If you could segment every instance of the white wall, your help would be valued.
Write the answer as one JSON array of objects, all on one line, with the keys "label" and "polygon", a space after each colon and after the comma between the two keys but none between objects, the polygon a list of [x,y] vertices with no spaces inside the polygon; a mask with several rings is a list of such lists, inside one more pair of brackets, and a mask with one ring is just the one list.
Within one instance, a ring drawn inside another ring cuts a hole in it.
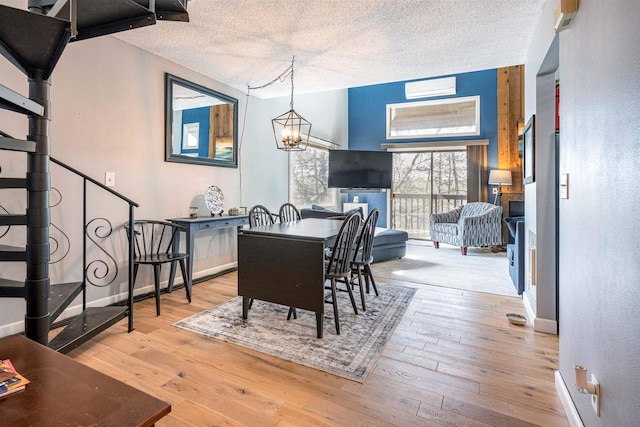
[{"label": "white wall", "polygon": [[[525,122],[527,122],[536,111],[537,105],[537,75],[552,44],[555,34],[553,27],[554,12],[557,1],[550,0],[545,3],[540,19],[536,25],[533,41],[525,65]],[[555,332],[556,328],[555,309],[555,281],[545,281],[548,275],[538,275],[537,285],[533,287],[526,285],[524,298],[534,316],[534,327],[538,330],[549,332]],[[530,243],[529,238],[529,232],[538,234],[538,216],[541,212],[538,208],[540,191],[547,191],[549,171],[553,169],[553,165],[546,162],[536,161],[536,182],[525,185],[525,283],[531,267],[527,252]],[[544,158],[545,148],[535,156],[540,160]],[[549,144],[549,141],[542,141],[537,134],[538,144]],[[551,238],[555,239],[555,234],[547,237],[547,241]],[[538,272],[546,267],[538,265]],[[539,182],[543,182],[543,188],[538,188]],[[538,313],[542,304],[544,313]],[[553,211],[548,213],[553,216]]]},{"label": "white wall", "polygon": [[[635,187],[640,180],[640,145],[638,127],[633,125],[640,113],[640,82],[637,75],[640,65],[640,28],[637,24],[640,13],[640,4],[635,0],[618,0],[614,2],[583,0],[571,28],[560,33],[559,65],[561,90],[560,105],[560,172],[569,174],[569,199],[560,199],[559,262],[560,385],[567,388],[570,398],[568,403],[575,406],[584,426],[636,426],[640,417],[637,394],[639,387],[638,350],[640,346],[640,324],[632,318],[640,303],[640,265],[637,260],[640,223],[637,218],[640,194]],[[532,91],[541,52],[547,48],[553,35],[550,18],[543,18],[537,32],[527,70],[526,94],[527,114],[531,114],[535,101]],[[574,364],[584,365],[601,383],[601,413],[598,418],[592,409],[589,396],[581,394],[575,389]],[[536,187],[526,186],[527,216]],[[538,217],[553,214],[538,209]],[[555,6],[556,1],[549,1],[546,8]]]},{"label": "white wall", "polygon": [[[211,184],[220,187],[225,197],[225,208],[263,203],[275,209],[287,200],[287,154],[275,149],[270,119],[288,109],[288,99],[260,100],[163,59],[147,53],[112,37],[108,36],[69,44],[52,76],[51,105],[52,156],[103,183],[105,171],[115,172],[116,182],[114,190],[141,204],[134,212],[137,219],[160,219],[187,216],[189,206],[197,205],[204,212],[203,194]],[[241,169],[164,162],[164,76],[167,72],[239,99],[239,131],[243,129],[245,107],[249,101],[240,156]],[[71,242],[68,256],[50,267],[52,283],[82,279],[82,230],[81,181],[52,164],[52,185],[62,191],[63,199],[59,206],[52,208],[52,222],[66,232]],[[128,207],[111,196],[102,197],[89,186],[89,217],[106,216],[115,228],[112,235],[100,241],[101,245],[115,257],[119,272],[113,288],[90,287],[88,299],[97,305],[110,303],[126,290],[126,239],[122,227],[128,216]],[[296,97],[296,109],[305,114],[305,104],[311,105],[309,118],[318,136],[346,138],[346,90],[337,92]],[[235,230],[227,230],[201,232],[196,239],[194,278],[236,266]],[[24,299],[0,299],[0,336],[22,331],[23,327]],[[0,57],[0,83],[27,96],[27,79],[5,60]],[[27,119],[14,113],[0,111],[0,129],[19,139],[27,134]],[[1,152],[2,176],[24,176],[26,165],[25,154]],[[25,191],[3,190],[0,203],[14,213],[26,208]],[[23,263],[2,263],[0,277],[23,280],[26,271]],[[150,272],[141,267],[136,288],[138,292],[151,290],[152,278]],[[16,227],[1,241],[5,244],[25,244],[24,231]],[[89,254],[114,264],[94,247]],[[64,243],[64,238],[53,228],[50,233]],[[324,107],[332,113],[321,115]],[[115,271],[110,264],[110,275]],[[78,312],[76,308],[66,314]]]}]

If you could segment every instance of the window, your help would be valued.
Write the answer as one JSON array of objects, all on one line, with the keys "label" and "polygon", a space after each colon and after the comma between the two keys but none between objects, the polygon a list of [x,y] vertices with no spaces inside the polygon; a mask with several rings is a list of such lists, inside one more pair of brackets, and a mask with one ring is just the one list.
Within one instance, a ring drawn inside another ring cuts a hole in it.
[{"label": "window", "polygon": [[289,160],[289,201],[299,208],[307,208],[313,205],[320,205],[328,208],[335,209],[336,205],[337,194],[336,189],[328,189],[328,166],[329,150],[324,147],[315,146],[310,144],[306,151],[291,152]]},{"label": "window", "polygon": [[387,139],[397,139],[466,136],[480,135],[480,96],[452,98],[428,101],[402,103],[396,104],[387,104]]},{"label": "window", "polygon": [[183,140],[182,145],[183,149],[189,149],[198,148],[199,144],[199,122],[193,123],[185,123],[183,126]]}]

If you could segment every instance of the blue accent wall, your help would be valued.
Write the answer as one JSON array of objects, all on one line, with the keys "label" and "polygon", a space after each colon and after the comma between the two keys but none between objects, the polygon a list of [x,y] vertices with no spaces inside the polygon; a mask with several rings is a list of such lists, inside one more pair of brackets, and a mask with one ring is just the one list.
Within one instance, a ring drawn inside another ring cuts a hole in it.
[{"label": "blue accent wall", "polygon": [[[199,157],[208,157],[209,142],[210,112],[210,106],[192,109],[183,110],[182,115],[182,125],[190,123],[199,123],[199,142],[198,149],[183,149],[181,143],[181,154],[188,154],[197,152]],[[185,129],[183,125],[181,129]],[[181,141],[182,139],[182,131],[181,133]]]},{"label": "blue accent wall", "polygon": [[[488,169],[496,169],[498,164],[497,131],[497,69],[487,70],[453,75],[456,79],[457,92],[455,96],[433,97],[414,100],[406,100],[405,95],[405,81],[352,88],[348,89],[348,112],[349,132],[348,149],[353,150],[381,150],[381,144],[389,142],[395,143],[433,141],[460,140],[462,137],[446,137],[386,140],[386,104],[440,99],[480,95],[480,135],[471,137],[463,137],[467,139],[488,139]],[[379,226],[385,226],[387,222],[386,200],[387,192],[378,194],[349,194],[349,201],[356,195],[360,196],[360,202],[369,202],[369,209],[376,207],[380,210]]]}]

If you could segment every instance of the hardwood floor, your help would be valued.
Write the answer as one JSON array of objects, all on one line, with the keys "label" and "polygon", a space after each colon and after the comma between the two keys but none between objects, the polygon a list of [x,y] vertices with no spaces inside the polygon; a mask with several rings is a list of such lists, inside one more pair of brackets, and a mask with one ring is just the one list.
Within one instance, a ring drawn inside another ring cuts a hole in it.
[{"label": "hardwood floor", "polygon": [[[172,323],[234,297],[237,289],[236,272],[193,286],[193,303],[188,304],[182,289],[162,296],[162,315],[156,318],[153,298],[135,304],[135,332],[126,333],[126,319],[69,354],[74,359],[170,403],[173,411],[159,422],[157,426],[209,426],[213,425],[280,426],[413,426],[419,425],[475,426],[568,426],[567,420],[554,387],[554,375],[558,362],[558,338],[554,336],[534,332],[530,326],[521,327],[510,325],[504,316],[508,312],[525,314],[521,299],[410,283],[418,290],[404,317],[370,375],[362,384],[173,327]],[[379,283],[379,290],[384,293],[384,283]]]}]

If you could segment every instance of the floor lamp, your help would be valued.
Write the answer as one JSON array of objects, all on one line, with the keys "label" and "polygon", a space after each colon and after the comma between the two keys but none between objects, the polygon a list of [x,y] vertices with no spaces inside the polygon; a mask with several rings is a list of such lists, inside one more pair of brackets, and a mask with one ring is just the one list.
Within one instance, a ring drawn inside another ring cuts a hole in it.
[{"label": "floor lamp", "polygon": [[512,176],[511,171],[507,170],[491,170],[489,175],[488,184],[491,185],[497,185],[498,189],[494,201],[494,205],[497,205],[497,201],[502,195],[502,185],[512,185]]}]

